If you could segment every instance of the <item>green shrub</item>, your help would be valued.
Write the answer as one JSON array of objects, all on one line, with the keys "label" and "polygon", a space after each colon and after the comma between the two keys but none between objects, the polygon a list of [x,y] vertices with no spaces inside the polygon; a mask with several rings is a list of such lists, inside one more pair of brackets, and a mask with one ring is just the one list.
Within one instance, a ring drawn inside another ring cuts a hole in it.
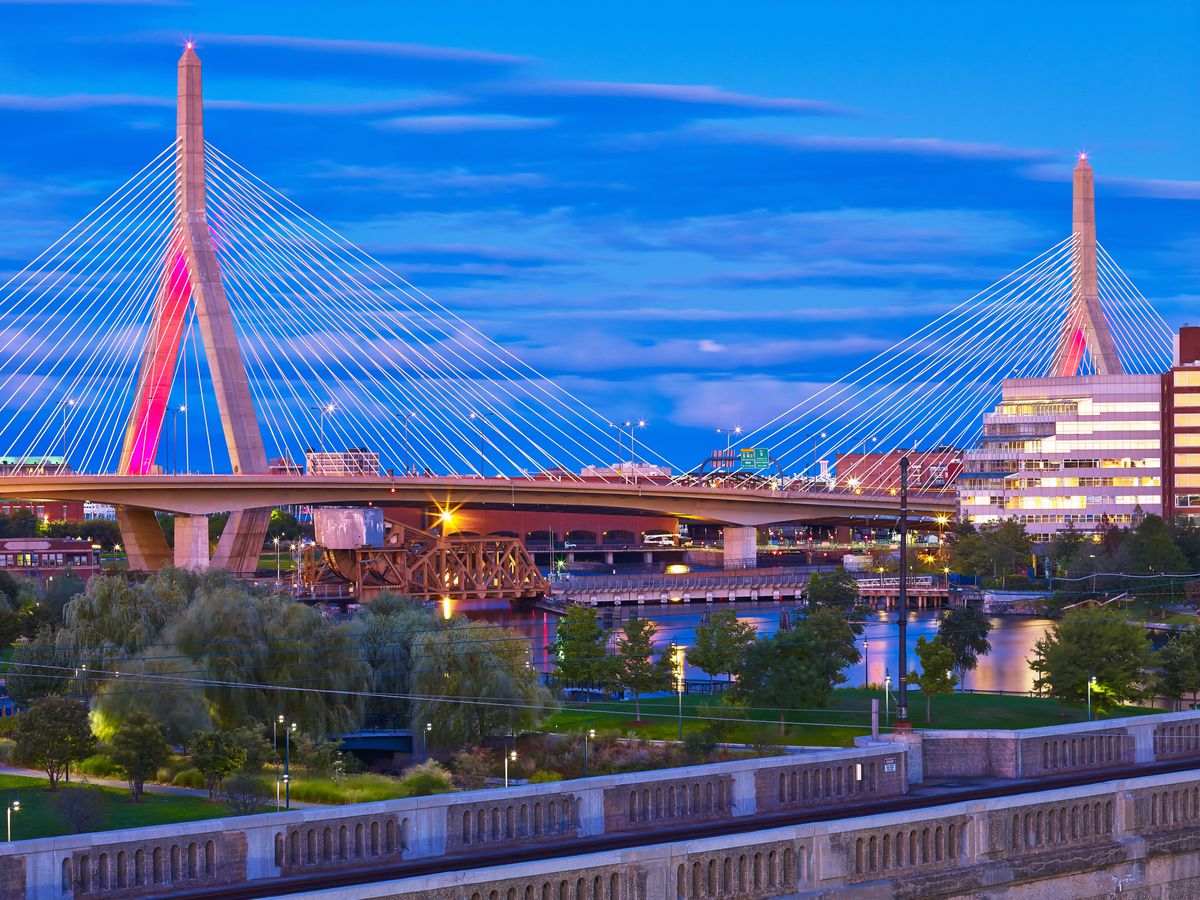
[{"label": "green shrub", "polygon": [[403,793],[400,781],[387,776],[373,774],[346,776],[338,781],[331,778],[291,777],[291,797],[300,801],[336,805],[369,802],[399,798],[410,795]]},{"label": "green shrub", "polygon": [[0,736],[5,736],[10,735],[17,727],[20,718],[19,714],[0,717]]},{"label": "green shrub", "polygon": [[170,783],[176,786],[190,788],[203,789],[206,787],[203,775],[196,768],[189,768],[176,773]]},{"label": "green shrub", "polygon": [[560,781],[564,778],[560,773],[544,770],[537,770],[528,779],[530,783],[547,783]]},{"label": "green shrub", "polygon": [[9,765],[13,765],[13,755],[15,747],[15,742],[11,740],[0,740],[0,764]]},{"label": "green shrub", "polygon": [[118,778],[123,777],[123,773],[107,754],[95,754],[84,759],[75,765],[75,771],[96,778]]}]

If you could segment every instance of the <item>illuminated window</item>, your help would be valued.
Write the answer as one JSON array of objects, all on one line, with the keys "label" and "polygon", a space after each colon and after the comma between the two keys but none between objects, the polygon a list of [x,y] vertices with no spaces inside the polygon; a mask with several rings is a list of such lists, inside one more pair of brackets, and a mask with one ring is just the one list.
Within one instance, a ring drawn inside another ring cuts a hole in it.
[{"label": "illuminated window", "polygon": [[1200,453],[1176,453],[1174,458],[1176,467],[1189,468],[1200,467]]},{"label": "illuminated window", "polygon": [[1174,405],[1177,407],[1195,407],[1200,406],[1200,391],[1193,393],[1179,393],[1174,395]]},{"label": "illuminated window", "polygon": [[1174,442],[1177,447],[1200,447],[1200,433],[1178,433],[1174,435]]},{"label": "illuminated window", "polygon": [[1179,474],[1175,476],[1175,487],[1200,487],[1200,474]]},{"label": "illuminated window", "polygon": [[1174,384],[1178,387],[1200,387],[1200,370],[1182,370],[1174,372]]},{"label": "illuminated window", "polygon": [[1200,427],[1200,414],[1196,413],[1176,413],[1174,416],[1174,424],[1176,428],[1187,427]]}]

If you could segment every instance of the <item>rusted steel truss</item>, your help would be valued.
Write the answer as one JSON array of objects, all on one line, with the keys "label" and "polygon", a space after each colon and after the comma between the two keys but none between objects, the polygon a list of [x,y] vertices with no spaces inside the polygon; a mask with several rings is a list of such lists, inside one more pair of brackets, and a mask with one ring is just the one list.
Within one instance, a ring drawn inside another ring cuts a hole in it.
[{"label": "rusted steel truss", "polygon": [[335,579],[354,584],[358,595],[366,596],[383,591],[392,591],[424,600],[495,598],[517,599],[544,596],[549,586],[519,539],[499,537],[461,537],[445,538],[392,522],[386,546],[344,550],[319,550],[311,567],[305,566],[305,580],[313,583]]}]

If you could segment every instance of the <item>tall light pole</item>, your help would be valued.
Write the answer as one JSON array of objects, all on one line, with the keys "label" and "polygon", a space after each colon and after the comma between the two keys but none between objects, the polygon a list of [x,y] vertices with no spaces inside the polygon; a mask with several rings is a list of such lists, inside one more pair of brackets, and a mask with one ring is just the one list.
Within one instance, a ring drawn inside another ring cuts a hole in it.
[{"label": "tall light pole", "polygon": [[643,429],[647,427],[647,422],[643,417],[630,424],[630,442],[631,464],[636,466],[635,433],[635,429]]},{"label": "tall light pole", "polygon": [[822,431],[817,434],[813,435],[811,439],[813,448],[814,478],[820,476],[820,463],[821,459],[818,453],[818,442],[825,440],[828,436],[827,432]]},{"label": "tall light pole", "polygon": [[588,753],[589,739],[594,739],[596,735],[595,728],[589,728],[584,731],[583,776],[588,778]]},{"label": "tall light pole", "polygon": [[474,427],[476,438],[476,448],[479,456],[480,466],[479,473],[481,477],[486,477],[485,473],[487,468],[487,460],[484,447],[484,441],[481,422],[489,418],[491,414],[472,411],[469,415],[469,419]]},{"label": "tall light pole", "polygon": [[319,445],[322,453],[326,452],[325,441],[325,421],[327,416],[331,416],[337,410],[336,403],[330,402],[321,406],[311,408],[319,412]]},{"label": "tall light pole", "polygon": [[427,746],[428,736],[432,729],[432,723],[425,723],[424,727],[422,730],[422,761],[423,763],[427,761]]},{"label": "tall light pole", "polygon": [[869,640],[865,639],[863,643],[864,649],[864,688],[869,687]]},{"label": "tall light pole", "polygon": [[280,784],[279,757],[277,745],[277,725],[284,723],[284,716],[281,714],[275,717],[272,722],[272,745],[275,758],[276,811],[280,805]]},{"label": "tall light pole", "polygon": [[290,810],[290,735],[296,731],[297,727],[296,722],[291,722],[285,732],[285,757],[283,781],[285,786],[285,809]]},{"label": "tall light pole", "polygon": [[405,473],[409,475],[413,474],[415,468],[410,437],[410,421],[418,415],[413,411],[402,411],[403,437],[406,457],[405,462],[406,467]]},{"label": "tall light pole", "polygon": [[620,468],[624,446],[623,442],[624,434],[624,429],[631,426],[631,422],[627,420],[623,422],[610,422],[609,427],[617,430],[616,446],[618,451],[617,458],[617,467]]},{"label": "tall light pole", "polygon": [[726,437],[726,452],[731,449],[732,440],[734,436],[739,436],[742,434],[743,430],[741,426],[735,426],[731,428],[717,428],[716,430],[718,434],[724,434]]},{"label": "tall light pole", "polygon": [[73,409],[76,403],[75,398],[67,397],[61,405],[62,415],[63,416],[62,423],[61,438],[60,442],[62,451],[62,463],[60,466],[60,471],[65,465],[67,454],[67,434],[68,418],[69,414]]},{"label": "tall light pole", "polygon": [[515,763],[517,756],[515,749],[504,756],[504,786],[509,787],[509,765],[510,761]]},{"label": "tall light pole", "polygon": [[20,800],[14,800],[7,806],[7,841],[11,843],[12,841],[12,813],[20,811]]},{"label": "tall light pole", "polygon": [[673,644],[671,655],[675,675],[678,709],[678,741],[683,742],[683,723],[682,700],[686,685],[685,678],[685,668],[686,650],[684,646],[679,644]]},{"label": "tall light pole", "polygon": [[1087,683],[1087,720],[1092,722],[1092,704],[1091,700],[1093,688],[1096,684],[1096,678],[1093,674],[1089,679]]},{"label": "tall light pole", "polygon": [[276,586],[278,589],[281,579],[280,543],[280,536],[276,535],[272,540],[274,545],[276,566]]},{"label": "tall light pole", "polygon": [[899,575],[898,618],[899,643],[898,708],[897,730],[906,731],[911,730],[911,725],[908,720],[908,712],[906,675],[908,671],[906,642],[907,638],[907,572],[908,480],[909,461],[907,456],[903,456],[899,461],[900,486],[899,535],[900,539],[899,554],[900,571]]}]

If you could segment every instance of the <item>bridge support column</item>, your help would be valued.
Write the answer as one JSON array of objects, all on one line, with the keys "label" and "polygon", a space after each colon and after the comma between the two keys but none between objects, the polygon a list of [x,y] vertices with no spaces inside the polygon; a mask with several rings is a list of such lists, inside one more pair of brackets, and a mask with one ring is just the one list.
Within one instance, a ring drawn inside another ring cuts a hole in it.
[{"label": "bridge support column", "polygon": [[724,559],[724,569],[730,569],[753,568],[757,563],[757,528],[752,526],[724,526],[723,531]]},{"label": "bridge support column", "polygon": [[253,575],[258,568],[270,521],[271,508],[258,508],[232,512],[219,539],[212,563],[213,567],[226,569],[238,575]]},{"label": "bridge support column", "polygon": [[604,563],[610,566],[614,564],[614,553],[611,551],[605,551],[604,554]]},{"label": "bridge support column", "polygon": [[175,517],[174,563],[177,568],[192,570],[206,570],[210,567],[208,521],[208,516],[179,515]]},{"label": "bridge support column", "polygon": [[654,555],[652,551],[646,551],[643,555],[643,561],[645,565],[652,565],[654,562]]},{"label": "bridge support column", "polygon": [[171,559],[171,552],[154,511],[149,509],[117,507],[118,521],[127,558],[129,569],[133,571],[154,572],[166,567]]}]

